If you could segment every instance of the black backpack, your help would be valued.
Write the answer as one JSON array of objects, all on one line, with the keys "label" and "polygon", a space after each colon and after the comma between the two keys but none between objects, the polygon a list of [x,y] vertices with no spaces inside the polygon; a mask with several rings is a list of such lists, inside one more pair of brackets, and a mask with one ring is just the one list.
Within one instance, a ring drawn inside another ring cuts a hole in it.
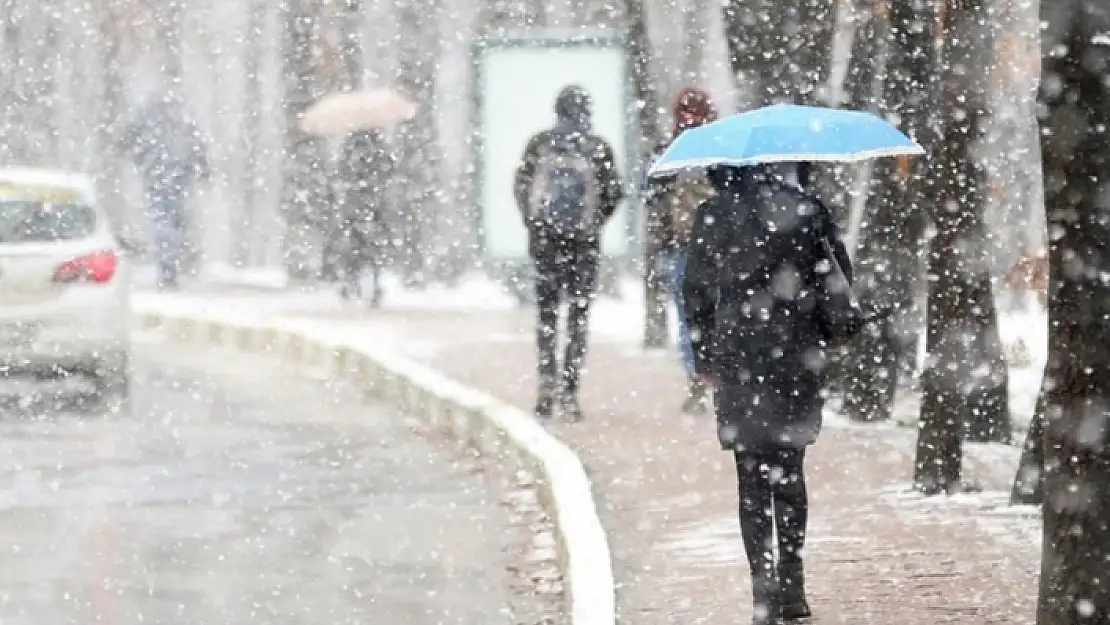
[{"label": "black backpack", "polygon": [[553,140],[544,145],[537,156],[529,204],[533,218],[562,234],[570,235],[593,232],[598,224],[600,197],[596,168],[591,149],[592,142],[582,139],[572,140]]}]

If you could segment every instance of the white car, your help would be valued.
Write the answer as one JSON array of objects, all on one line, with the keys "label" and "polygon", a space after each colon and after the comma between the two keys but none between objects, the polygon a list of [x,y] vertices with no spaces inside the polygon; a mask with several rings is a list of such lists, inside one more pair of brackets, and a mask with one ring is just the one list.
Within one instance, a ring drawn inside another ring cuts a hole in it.
[{"label": "white car", "polygon": [[129,263],[105,212],[96,199],[92,180],[85,176],[45,170],[0,169],[0,377],[26,374],[44,376],[73,373],[91,376],[99,395],[107,401],[126,401],[129,393]]}]

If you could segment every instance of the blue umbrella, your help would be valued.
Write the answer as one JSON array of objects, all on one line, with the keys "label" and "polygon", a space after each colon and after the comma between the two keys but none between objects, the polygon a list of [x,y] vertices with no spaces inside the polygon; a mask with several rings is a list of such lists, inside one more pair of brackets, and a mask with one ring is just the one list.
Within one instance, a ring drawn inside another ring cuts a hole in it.
[{"label": "blue umbrella", "polygon": [[868,112],[805,106],[780,104],[729,116],[715,122],[685,131],[659,157],[649,170],[649,176],[667,175],[682,170],[703,168],[715,165],[747,166],[766,163],[789,162],[856,162],[883,157],[924,154],[924,150],[890,123]]}]

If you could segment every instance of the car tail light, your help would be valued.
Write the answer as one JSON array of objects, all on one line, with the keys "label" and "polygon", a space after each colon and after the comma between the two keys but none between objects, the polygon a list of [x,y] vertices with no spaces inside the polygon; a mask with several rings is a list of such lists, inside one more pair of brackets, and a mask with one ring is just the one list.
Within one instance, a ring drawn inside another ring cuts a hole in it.
[{"label": "car tail light", "polygon": [[98,283],[105,283],[111,281],[117,271],[118,259],[113,251],[102,251],[73,259],[65,262],[58,266],[54,273],[53,280],[58,283],[93,282]]}]

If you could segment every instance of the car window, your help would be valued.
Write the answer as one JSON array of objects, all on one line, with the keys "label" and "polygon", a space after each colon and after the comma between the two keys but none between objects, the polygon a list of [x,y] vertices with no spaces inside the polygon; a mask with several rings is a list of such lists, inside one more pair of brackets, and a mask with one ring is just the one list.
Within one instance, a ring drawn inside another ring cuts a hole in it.
[{"label": "car window", "polygon": [[81,239],[89,236],[96,230],[96,212],[90,207],[78,204],[19,200],[0,200],[0,243],[43,243]]}]

